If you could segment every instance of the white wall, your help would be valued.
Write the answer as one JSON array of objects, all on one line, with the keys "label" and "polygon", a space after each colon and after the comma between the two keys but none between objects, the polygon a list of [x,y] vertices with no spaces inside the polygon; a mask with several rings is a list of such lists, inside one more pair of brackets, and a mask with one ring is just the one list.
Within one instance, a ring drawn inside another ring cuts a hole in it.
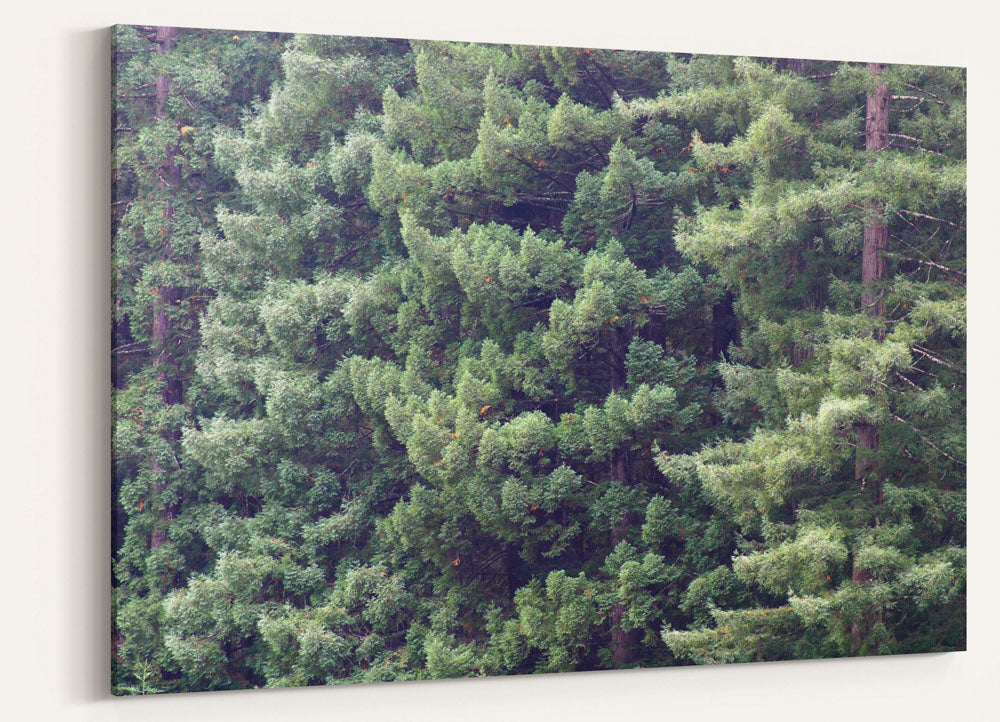
[{"label": "white wall", "polygon": [[[0,200],[4,208],[0,230],[0,482],[3,488],[0,641],[0,708],[10,720],[254,720],[300,718],[451,720],[466,719],[587,720],[638,717],[714,720],[850,719],[965,720],[999,719],[995,692],[1000,680],[1000,639],[993,612],[998,597],[996,448],[998,385],[994,365],[999,301],[992,292],[998,264],[996,119],[1000,112],[995,18],[967,2],[867,2],[736,0],[684,3],[672,12],[664,2],[497,0],[477,9],[474,2],[364,0],[353,4],[294,0],[153,0],[145,2],[28,0],[5,8],[0,91]],[[969,652],[956,654],[419,683],[113,699],[107,695],[109,549],[108,272],[108,26],[117,22],[493,41],[963,65],[970,67],[971,391]]]}]

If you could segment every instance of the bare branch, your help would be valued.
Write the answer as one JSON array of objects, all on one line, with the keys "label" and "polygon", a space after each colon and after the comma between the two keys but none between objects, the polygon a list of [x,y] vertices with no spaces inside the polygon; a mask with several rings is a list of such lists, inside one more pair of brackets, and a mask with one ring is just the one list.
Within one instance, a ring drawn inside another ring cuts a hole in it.
[{"label": "bare branch", "polygon": [[929,96],[934,100],[930,100],[930,101],[942,106],[947,105],[940,97],[926,90],[914,85],[907,83],[903,83],[904,86],[909,88],[919,93],[923,93],[925,95]]},{"label": "bare branch", "polygon": [[933,354],[929,350],[918,345],[914,344],[911,350],[921,355],[931,361],[939,365],[949,368],[958,373],[964,375],[966,373],[953,364]]},{"label": "bare branch", "polygon": [[913,262],[922,265],[935,268],[946,272],[958,274],[963,276],[967,275],[965,271],[957,269],[950,268],[932,261],[927,261],[891,252],[886,254],[886,255],[904,260]]},{"label": "bare branch", "polygon": [[894,371],[894,373],[899,379],[903,381],[909,385],[913,388],[919,390],[917,391],[922,391],[921,387],[914,383],[914,382],[903,375],[898,371]]},{"label": "bare branch", "polygon": [[905,209],[901,209],[898,213],[904,213],[916,217],[934,221],[948,225],[959,230],[965,230],[964,227],[949,221],[929,215]]},{"label": "bare branch", "polygon": [[947,157],[941,152],[928,149],[918,145],[912,146],[902,145],[894,142],[890,142],[889,146],[905,150],[914,150],[943,157]]},{"label": "bare branch", "polygon": [[954,457],[934,444],[915,427],[900,417],[890,413],[890,417],[896,421],[906,426],[911,430],[925,443],[930,447],[953,462],[965,467],[966,463]]}]

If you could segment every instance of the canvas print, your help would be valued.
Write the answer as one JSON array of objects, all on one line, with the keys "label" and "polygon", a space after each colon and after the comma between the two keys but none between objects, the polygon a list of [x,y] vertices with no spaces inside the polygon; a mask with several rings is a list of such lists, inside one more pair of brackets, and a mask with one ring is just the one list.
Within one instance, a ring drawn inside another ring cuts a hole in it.
[{"label": "canvas print", "polygon": [[113,28],[113,693],[138,694],[952,651],[966,645],[966,75],[961,68],[837,61],[133,26]]}]

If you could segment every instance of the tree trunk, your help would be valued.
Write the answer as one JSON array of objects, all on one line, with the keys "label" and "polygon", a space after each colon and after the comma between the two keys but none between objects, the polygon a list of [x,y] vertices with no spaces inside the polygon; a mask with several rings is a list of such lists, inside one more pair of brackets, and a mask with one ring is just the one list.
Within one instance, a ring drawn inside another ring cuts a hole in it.
[{"label": "tree trunk", "polygon": [[[635,647],[637,640],[637,630],[625,631],[622,627],[622,620],[624,616],[625,608],[623,603],[617,602],[612,606],[611,617],[612,626],[611,637],[613,656],[616,666],[620,668],[627,666],[633,660]],[[632,520],[630,514],[626,513],[619,524],[612,532],[612,544],[616,546],[625,539],[625,534]]]},{"label": "tree trunk", "polygon": [[621,623],[624,612],[624,604],[616,603],[612,610],[612,622],[613,626],[612,633],[613,657],[618,668],[624,668],[632,661],[634,654],[634,649],[637,635],[635,630],[625,631],[621,628]]},{"label": "tree trunk", "polygon": [[[159,380],[162,384],[161,397],[164,404],[173,405],[181,402],[183,393],[179,372],[171,344],[174,321],[170,312],[180,299],[180,289],[173,286],[160,286],[152,289],[154,297],[152,316],[152,336],[153,364]],[[171,142],[165,149],[164,161],[159,169],[159,187],[165,199],[161,231],[162,255],[163,260],[170,260],[170,238],[174,209],[170,195],[181,185],[181,171],[174,159],[178,149],[176,142]],[[161,120],[166,117],[170,88],[170,76],[162,72],[157,76],[156,89],[156,117]],[[168,524],[173,520],[173,510],[170,505],[164,504],[156,527],[151,537],[151,548],[156,549],[166,541]],[[157,27],[155,37],[155,53],[164,54],[176,46],[178,29],[174,27]],[[160,496],[165,486],[165,472],[155,456],[150,464],[154,479],[153,492],[154,499]]]},{"label": "tree trunk", "polygon": [[[637,637],[636,630],[624,631],[621,625],[625,610],[624,604],[616,601],[611,612],[611,639],[614,659],[617,667],[624,667],[632,661]],[[631,336],[616,328],[615,337],[610,349],[612,371],[610,381],[611,390],[616,392],[625,387],[627,378],[625,363],[628,344]],[[627,486],[630,481],[629,454],[629,442],[623,442],[611,455],[609,471],[612,481]],[[634,520],[631,514],[625,513],[616,527],[612,530],[611,541],[613,548],[625,539],[630,525]]]},{"label": "tree trunk", "polygon": [[[887,248],[888,232],[887,225],[882,216],[883,205],[874,201],[870,206],[874,217],[864,225],[862,264],[862,305],[867,312],[878,317],[884,317],[885,313],[881,284],[886,277],[885,253]],[[889,107],[888,86],[880,79],[884,65],[870,62],[869,67],[878,84],[874,91],[867,95],[866,129],[866,151],[879,152],[888,147]],[[884,336],[884,332],[878,328],[875,335],[880,340]]]},{"label": "tree trunk", "polygon": [[[864,225],[862,257],[862,307],[869,314],[880,319],[886,315],[881,286],[886,277],[885,253],[887,248],[888,230],[882,215],[883,205],[874,201],[869,205],[873,217]],[[868,94],[866,106],[866,151],[879,152],[888,146],[889,103],[888,88],[881,76],[885,65],[878,63],[869,63],[868,67],[876,82],[876,88]],[[858,425],[855,477],[861,482],[863,488],[871,481],[876,507],[882,503],[882,481],[876,468],[875,455],[878,447],[879,431],[876,425],[866,420]],[[868,571],[855,566],[851,577],[860,583],[868,581]],[[884,338],[884,329],[877,325],[873,336],[880,341]]]},{"label": "tree trunk", "polygon": [[734,297],[731,292],[727,292],[712,308],[712,361],[722,360],[729,361],[728,352],[729,346],[738,336],[738,321],[734,308]]},{"label": "tree trunk", "polygon": [[786,60],[788,69],[794,73],[800,75],[804,74],[809,62],[808,60],[800,58],[790,58]]}]

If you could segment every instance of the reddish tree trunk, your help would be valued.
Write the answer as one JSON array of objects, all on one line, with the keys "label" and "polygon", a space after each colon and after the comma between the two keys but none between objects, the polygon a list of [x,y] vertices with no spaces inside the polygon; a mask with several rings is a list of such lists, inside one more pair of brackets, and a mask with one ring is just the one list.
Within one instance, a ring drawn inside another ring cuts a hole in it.
[{"label": "reddish tree trunk", "polygon": [[[611,618],[612,629],[611,636],[613,655],[616,664],[619,668],[624,667],[632,661],[637,640],[637,630],[625,631],[622,627],[622,621],[624,616],[625,608],[623,603],[617,601],[612,608]],[[625,538],[625,534],[632,520],[629,514],[625,514],[620,523],[612,533],[612,542],[615,546]]]},{"label": "reddish tree trunk", "polygon": [[[880,317],[885,316],[885,307],[882,297],[881,285],[886,277],[885,252],[887,248],[888,234],[887,224],[882,218],[882,205],[873,201],[871,208],[875,217],[864,225],[862,261],[862,306],[872,315]],[[878,63],[869,63],[869,69],[878,83],[874,91],[867,95],[866,130],[866,150],[874,152],[883,151],[888,145],[889,109],[889,98],[887,86],[881,77],[884,66]],[[883,332],[879,329],[876,333],[880,338]]]},{"label": "reddish tree trunk", "polygon": [[[862,306],[867,313],[879,318],[884,317],[886,309],[882,297],[882,284],[886,277],[885,253],[887,248],[888,234],[887,225],[882,216],[883,206],[876,201],[870,205],[873,216],[864,226],[862,256]],[[888,87],[882,79],[883,64],[870,62],[868,66],[876,82],[876,88],[867,95],[866,112],[866,150],[876,152],[888,147],[889,105]],[[870,482],[873,488],[876,506],[882,503],[882,481],[876,469],[875,458],[879,440],[879,432],[876,425],[866,420],[858,425],[857,452],[855,464],[855,476],[864,486]],[[855,565],[851,577],[860,584],[869,580],[868,571]],[[884,330],[878,326],[873,334],[879,340],[884,339]]]},{"label": "reddish tree trunk", "polygon": [[[181,402],[183,393],[178,368],[171,344],[174,321],[171,315],[171,309],[180,299],[180,289],[173,286],[161,286],[153,288],[152,333],[153,364],[159,380],[162,384],[161,398],[164,404],[176,404]],[[163,213],[162,240],[162,259],[169,260],[171,244],[170,239],[174,208],[169,195],[179,187],[181,180],[180,168],[175,161],[177,143],[170,143],[165,150],[165,159],[159,170],[159,186],[166,199]],[[162,119],[166,117],[170,88],[170,76],[162,72],[157,76],[155,108],[157,118]],[[173,518],[173,510],[169,504],[163,504],[159,521],[151,536],[151,549],[157,549],[167,540],[167,527]],[[173,27],[157,27],[154,41],[156,54],[164,54],[176,46],[178,29]],[[154,479],[153,496],[158,497],[165,487],[164,472],[158,459],[154,457],[151,464]]]},{"label": "reddish tree trunk", "polygon": [[616,665],[620,668],[627,666],[633,660],[636,635],[636,630],[624,631],[621,627],[621,623],[624,612],[624,606],[620,603],[616,603],[612,610],[612,622],[613,626],[612,635],[613,654]]}]

